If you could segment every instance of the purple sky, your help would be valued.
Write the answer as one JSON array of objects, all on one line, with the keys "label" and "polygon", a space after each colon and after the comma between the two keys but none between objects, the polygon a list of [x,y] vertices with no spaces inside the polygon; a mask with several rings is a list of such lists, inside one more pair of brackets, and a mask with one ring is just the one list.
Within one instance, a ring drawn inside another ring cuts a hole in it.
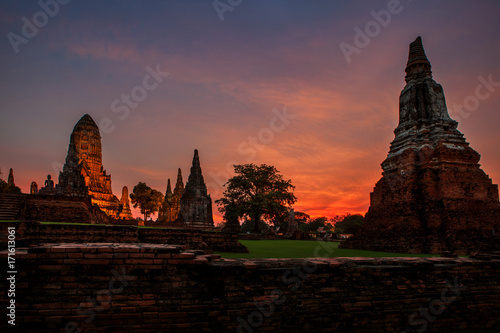
[{"label": "purple sky", "polygon": [[[1,102],[0,125],[0,167],[6,180],[9,168],[14,168],[16,184],[26,193],[32,180],[42,184],[47,174],[55,175],[64,161],[72,127],[87,112],[101,125],[104,168],[111,174],[114,193],[119,196],[124,185],[131,189],[141,180],[164,193],[168,177],[175,183],[176,171],[180,166],[186,181],[194,149],[199,149],[203,173],[213,199],[221,197],[221,185],[231,174],[231,163],[271,163],[296,186],[297,205],[295,209],[315,216],[365,212],[369,205],[369,194],[381,174],[380,164],[386,157],[398,119],[398,96],[404,85],[404,72],[409,44],[420,34],[437,82],[443,85],[451,117],[459,121],[459,129],[481,156],[482,167],[496,183],[500,182],[499,120],[500,84],[480,88],[481,98],[476,97],[482,78],[500,83],[500,41],[500,1],[484,1],[307,1],[221,0],[230,10],[218,14],[213,1],[71,1],[65,5],[52,1],[0,1],[0,82]],[[340,47],[348,44],[358,49],[347,58]],[[155,68],[170,74],[158,78],[146,77]],[[355,39],[357,31],[367,31],[369,40]],[[457,113],[457,105],[465,105],[470,109]],[[36,33],[28,28],[35,21],[39,26]],[[44,13],[40,3],[45,4],[52,16]],[[131,94],[129,104],[121,98]]]}]

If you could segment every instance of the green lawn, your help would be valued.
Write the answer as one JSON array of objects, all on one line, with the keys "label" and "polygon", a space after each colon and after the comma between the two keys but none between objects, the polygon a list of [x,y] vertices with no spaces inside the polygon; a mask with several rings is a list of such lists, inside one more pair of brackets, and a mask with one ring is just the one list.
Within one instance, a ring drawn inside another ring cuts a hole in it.
[{"label": "green lawn", "polygon": [[305,241],[299,240],[241,240],[239,241],[249,249],[249,253],[219,253],[224,258],[295,258],[318,257],[430,257],[439,255],[425,254],[403,254],[360,250],[342,249],[338,248],[339,242],[333,242]]}]

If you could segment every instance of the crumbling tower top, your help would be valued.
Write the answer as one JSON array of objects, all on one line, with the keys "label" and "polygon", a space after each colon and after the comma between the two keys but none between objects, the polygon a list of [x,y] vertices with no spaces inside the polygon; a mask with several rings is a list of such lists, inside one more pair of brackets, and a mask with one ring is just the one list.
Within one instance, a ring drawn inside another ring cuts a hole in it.
[{"label": "crumbling tower top", "polygon": [[431,65],[426,55],[423,47],[422,40],[420,36],[418,36],[415,41],[410,44],[409,49],[409,53],[407,65],[405,71],[406,73],[405,80],[407,83],[411,80],[425,77],[432,78]]}]

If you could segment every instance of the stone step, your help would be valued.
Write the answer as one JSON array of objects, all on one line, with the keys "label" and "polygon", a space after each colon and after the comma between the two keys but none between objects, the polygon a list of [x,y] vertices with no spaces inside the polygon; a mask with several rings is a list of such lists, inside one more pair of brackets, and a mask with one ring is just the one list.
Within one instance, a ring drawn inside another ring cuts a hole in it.
[{"label": "stone step", "polygon": [[25,203],[26,199],[26,195],[22,194],[6,194],[4,193],[0,195],[0,220],[12,220],[16,218],[19,214]]},{"label": "stone step", "polygon": [[0,206],[9,206],[9,205],[22,203],[25,201],[23,200],[13,200],[9,201],[0,201]]},{"label": "stone step", "polygon": [[0,211],[0,219],[14,219],[17,215],[20,209],[16,209],[14,210],[10,210]]},{"label": "stone step", "polygon": [[1,203],[0,205],[0,209],[10,209],[12,207],[16,207],[23,204],[25,202],[12,202],[10,203]]}]

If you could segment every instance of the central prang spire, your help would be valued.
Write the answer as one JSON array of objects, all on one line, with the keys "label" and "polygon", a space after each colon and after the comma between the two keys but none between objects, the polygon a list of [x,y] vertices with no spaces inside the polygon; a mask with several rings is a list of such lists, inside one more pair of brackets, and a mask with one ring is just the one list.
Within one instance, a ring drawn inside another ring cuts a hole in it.
[{"label": "central prang spire", "polygon": [[395,138],[391,144],[389,155],[382,165],[385,171],[395,171],[396,165],[392,162],[392,158],[409,149],[413,149],[417,154],[424,146],[434,147],[443,142],[454,145],[458,148],[468,146],[463,136],[457,129],[458,123],[449,117],[442,86],[432,78],[431,65],[424,51],[421,37],[418,37],[410,46],[405,78],[406,84],[399,97],[399,126],[394,130]]},{"label": "central prang spire", "polygon": [[419,35],[416,40],[410,44],[409,49],[409,53],[407,65],[405,70],[406,74],[405,81],[408,83],[410,80],[419,78],[424,77],[432,78],[431,65],[426,55],[423,47],[422,40]]},{"label": "central prang spire", "polygon": [[199,159],[198,151],[199,150],[195,149],[191,168],[187,183],[184,191],[194,194],[198,193],[202,195],[207,195],[207,188],[203,177]]},{"label": "central prang spire", "polygon": [[180,221],[191,227],[212,228],[214,225],[212,213],[212,202],[210,196],[207,192],[207,188],[203,177],[199,159],[198,150],[194,150],[194,154],[189,177],[185,187],[185,191],[182,196],[180,203],[180,210],[179,217]]}]

